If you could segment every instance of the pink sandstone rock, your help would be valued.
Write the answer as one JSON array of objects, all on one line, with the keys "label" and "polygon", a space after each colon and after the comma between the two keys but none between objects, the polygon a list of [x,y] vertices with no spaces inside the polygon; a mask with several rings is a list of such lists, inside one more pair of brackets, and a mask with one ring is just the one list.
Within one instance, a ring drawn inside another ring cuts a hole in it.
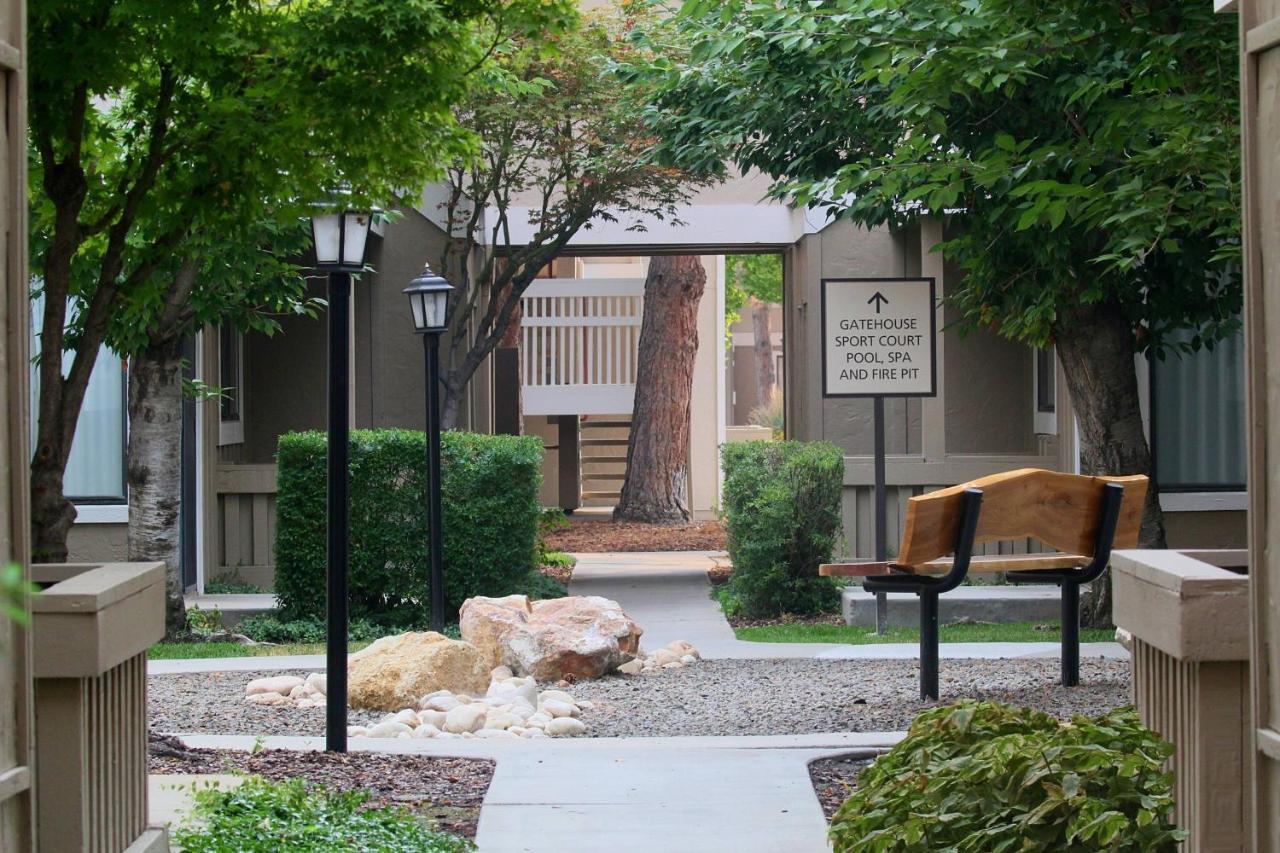
[{"label": "pink sandstone rock", "polygon": [[642,629],[628,617],[617,602],[597,596],[576,596],[530,603],[525,596],[514,595],[501,598],[478,597],[465,601],[461,610],[460,628],[463,639],[476,647],[490,667],[507,666],[520,675],[531,675],[540,681],[555,681],[566,677],[595,678],[613,671],[637,656]]}]

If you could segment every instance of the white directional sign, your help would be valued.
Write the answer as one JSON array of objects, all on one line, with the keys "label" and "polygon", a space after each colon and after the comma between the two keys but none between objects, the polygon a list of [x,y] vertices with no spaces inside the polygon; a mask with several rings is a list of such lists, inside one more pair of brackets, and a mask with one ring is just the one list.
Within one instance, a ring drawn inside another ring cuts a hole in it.
[{"label": "white directional sign", "polygon": [[822,288],[824,397],[900,396],[936,396],[936,337],[935,286],[933,278],[901,279],[823,279]]}]

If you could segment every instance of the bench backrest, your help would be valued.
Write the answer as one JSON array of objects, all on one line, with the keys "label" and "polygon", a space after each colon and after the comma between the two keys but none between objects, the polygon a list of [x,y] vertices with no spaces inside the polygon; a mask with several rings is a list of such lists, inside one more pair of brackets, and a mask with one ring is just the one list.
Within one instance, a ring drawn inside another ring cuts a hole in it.
[{"label": "bench backrest", "polygon": [[916,566],[951,554],[955,547],[963,489],[976,488],[984,492],[974,543],[1034,538],[1061,552],[1089,557],[1093,556],[1104,486],[1111,481],[1125,486],[1113,548],[1136,547],[1148,482],[1147,476],[1092,477],[1037,469],[1021,469],[983,477],[971,482],[909,498],[901,548],[895,563]]}]

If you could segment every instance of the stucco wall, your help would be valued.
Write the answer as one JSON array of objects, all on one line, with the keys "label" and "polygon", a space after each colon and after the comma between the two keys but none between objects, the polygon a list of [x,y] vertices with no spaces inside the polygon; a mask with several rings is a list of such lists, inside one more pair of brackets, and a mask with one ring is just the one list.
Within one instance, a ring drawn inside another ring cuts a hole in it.
[{"label": "stucco wall", "polygon": [[118,562],[127,560],[127,523],[117,524],[74,524],[68,534],[68,562]]},{"label": "stucco wall", "polygon": [[1247,547],[1247,514],[1243,511],[1198,511],[1194,512],[1168,512],[1164,514],[1168,547],[1176,549],[1198,548],[1203,549],[1237,549]]}]

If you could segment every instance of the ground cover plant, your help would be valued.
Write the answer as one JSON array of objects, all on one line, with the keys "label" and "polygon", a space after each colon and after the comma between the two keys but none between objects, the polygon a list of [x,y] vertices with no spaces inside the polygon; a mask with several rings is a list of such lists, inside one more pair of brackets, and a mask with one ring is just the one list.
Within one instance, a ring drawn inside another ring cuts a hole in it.
[{"label": "ground cover plant", "polygon": [[944,849],[965,853],[1037,850],[1070,851],[1172,851],[1184,836],[1172,823],[1172,776],[1162,767],[1173,748],[1140,724],[1133,708],[1121,708],[1094,718],[1078,716],[1064,723],[1043,712],[991,702],[964,701],[924,712],[913,723],[907,737],[860,775],[858,787],[834,815],[829,832],[835,851],[928,851]]},{"label": "ground cover plant", "polygon": [[436,831],[420,819],[399,808],[366,808],[368,795],[362,792],[333,792],[307,784],[299,779],[274,783],[252,776],[239,786],[225,790],[209,787],[196,791],[193,816],[200,823],[177,828],[173,839],[181,849],[195,853],[274,853],[282,849],[301,851],[378,851],[382,853],[459,853],[476,849],[469,840]]},{"label": "ground cover plant", "polygon": [[[735,627],[735,635],[739,640],[772,643],[829,643],[852,644],[914,643],[919,641],[919,629],[914,627],[889,627],[883,635],[876,635],[874,627],[837,624],[796,622],[792,623]],[[1060,638],[1060,624],[1056,622],[964,623],[939,626],[939,642],[1057,642]],[[1106,629],[1081,628],[1081,642],[1108,642],[1114,640],[1114,631]]]},{"label": "ground cover plant", "polygon": [[[542,510],[538,500],[542,446],[538,438],[446,432],[441,442],[445,596],[447,609],[455,612],[465,598],[532,592],[543,597],[564,592],[536,572],[536,539]],[[388,629],[405,629],[422,621],[428,599],[424,434],[413,430],[353,430],[351,439],[350,600],[352,621],[364,619]],[[306,619],[323,620],[325,610],[326,436],[318,431],[282,435],[279,444],[275,590],[281,606],[279,617],[284,622]]]},{"label": "ground cover plant", "polygon": [[727,615],[772,616],[782,613],[806,614],[834,609],[839,604],[838,587],[833,580],[817,576],[820,563],[829,562],[841,534],[840,510],[843,485],[843,452],[833,444],[822,442],[771,441],[728,444],[723,447],[724,511],[728,549],[733,568],[727,584],[720,588],[719,597]]}]

